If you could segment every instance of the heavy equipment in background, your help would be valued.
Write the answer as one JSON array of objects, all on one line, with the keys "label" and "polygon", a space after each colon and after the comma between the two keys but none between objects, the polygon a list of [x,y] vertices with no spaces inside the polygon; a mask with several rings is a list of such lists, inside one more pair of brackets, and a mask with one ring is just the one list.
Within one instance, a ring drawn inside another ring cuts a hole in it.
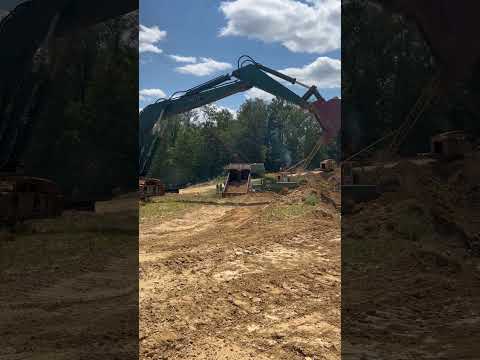
[{"label": "heavy equipment in background", "polygon": [[225,169],[227,173],[226,179],[224,184],[222,193],[222,197],[241,195],[248,193],[251,187],[252,172],[252,168],[251,164],[234,163],[226,166]]},{"label": "heavy equipment in background", "polygon": [[9,175],[5,176],[0,176],[0,223],[9,225],[13,225],[17,222],[29,219],[60,216],[63,208],[63,197],[57,185],[53,182],[46,179],[22,176],[20,175]]},{"label": "heavy equipment in background", "polygon": [[[467,80],[475,69],[480,66],[480,42],[472,35],[478,32],[478,13],[480,13],[480,1],[470,1],[427,0],[421,1],[396,0],[370,0],[369,3],[382,6],[382,10],[401,15],[415,24],[434,57],[437,71],[425,86],[417,101],[412,107],[401,126],[342,161],[342,200],[364,201],[377,197],[382,187],[389,187],[381,183],[387,182],[384,178],[394,166],[400,145],[407,140],[408,135],[426,112],[443,97],[447,97],[458,90],[458,83]],[[431,153],[421,155],[443,160],[456,159],[473,148],[462,129],[433,136],[431,140]],[[480,115],[479,99],[473,93],[463,97],[464,104],[475,114]],[[382,155],[380,161],[376,162],[368,155],[381,143],[387,144],[385,151]],[[364,161],[357,161],[362,154],[366,154]]]},{"label": "heavy equipment in background", "polygon": [[337,164],[335,160],[333,159],[324,159],[320,164],[320,169],[323,171],[327,172],[331,172],[335,170],[337,166]]},{"label": "heavy equipment in background", "polygon": [[145,200],[150,196],[160,196],[164,194],[165,192],[165,185],[159,180],[151,178],[139,178],[139,186],[140,198],[141,200]]},{"label": "heavy equipment in background", "polygon": [[[406,0],[369,0],[371,4],[380,5],[384,11],[388,11],[394,14],[400,14],[414,24],[423,38],[435,60],[436,72],[425,86],[416,103],[412,107],[400,127],[367,148],[361,150],[358,154],[373,147],[378,142],[388,139],[389,145],[384,158],[393,158],[407,138],[409,133],[428,110],[442,98],[447,98],[453,94],[458,93],[458,83],[467,81],[473,72],[480,67],[480,43],[472,34],[478,33],[478,14],[480,10],[480,3],[476,1],[459,1],[437,0],[412,1]],[[480,115],[479,99],[477,94],[473,93],[463,95],[463,103],[473,114]]]},{"label": "heavy equipment in background", "polygon": [[0,223],[14,223],[20,220],[55,216],[62,213],[64,198],[58,186],[50,180],[24,174],[22,163],[22,157],[27,147],[32,140],[32,130],[42,102],[40,94],[48,93],[49,87],[55,87],[54,83],[49,83],[49,73],[53,73],[48,52],[52,38],[61,37],[72,31],[91,26],[134,11],[138,8],[138,2],[130,0],[107,1],[79,0],[51,0],[47,1],[31,0],[22,2],[0,20],[0,42],[2,49],[0,55]]},{"label": "heavy equipment in background", "polygon": [[[188,90],[177,92],[167,99],[160,99],[144,108],[139,115],[139,161],[140,177],[148,176],[150,165],[165,127],[162,124],[162,119],[171,116],[191,110],[240,92],[246,91],[254,87],[262,90],[296,105],[310,112],[318,122],[322,130],[320,142],[326,144],[330,142],[336,137],[340,127],[340,120],[341,100],[335,97],[327,101],[320,94],[316,87],[303,84],[294,78],[260,64],[248,56],[244,55],[238,58],[237,69],[230,74],[222,75]],[[281,82],[275,79],[270,74],[286,82],[299,85],[307,89],[303,96],[298,95]],[[315,97],[313,101],[309,101],[311,97]]]},{"label": "heavy equipment in background", "polygon": [[[426,86],[400,128],[396,131],[391,142],[389,154],[395,154],[417,122],[421,119],[422,115],[443,98],[447,98],[453,94],[458,93],[458,84],[468,80],[475,68],[480,67],[480,43],[472,34],[478,33],[478,14],[480,10],[480,3],[476,1],[459,1],[437,0],[412,1],[402,0],[381,0],[377,1],[392,11],[402,13],[406,19],[413,20],[435,59],[437,69],[430,82]],[[464,94],[463,103],[473,113],[480,116],[479,98],[473,94]]]},{"label": "heavy equipment in background", "polygon": [[253,163],[249,164],[243,163],[231,163],[224,167],[226,174],[224,182],[220,184],[219,191],[223,197],[239,195],[243,195],[249,192],[263,191],[264,187],[265,168],[263,163]]}]

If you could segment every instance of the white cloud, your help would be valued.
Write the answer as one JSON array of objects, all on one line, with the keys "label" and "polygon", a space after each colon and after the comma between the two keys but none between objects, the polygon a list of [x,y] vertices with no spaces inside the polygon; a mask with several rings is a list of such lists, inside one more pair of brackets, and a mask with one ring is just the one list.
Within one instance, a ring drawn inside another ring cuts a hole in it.
[{"label": "white cloud", "polygon": [[255,99],[255,98],[263,100],[267,102],[268,102],[272,101],[275,97],[275,96],[269,93],[257,88],[253,88],[245,92],[244,96],[248,99]]},{"label": "white cloud", "polygon": [[222,2],[220,8],[227,20],[227,25],[219,31],[221,36],[245,36],[270,43],[278,42],[293,52],[323,53],[341,48],[341,0],[312,0],[307,3],[291,0],[235,0]]},{"label": "white cloud", "polygon": [[163,52],[156,44],[167,36],[167,32],[159,29],[158,26],[148,27],[140,24],[139,39],[139,52],[150,52],[159,54]]},{"label": "white cloud", "polygon": [[281,72],[295,78],[299,81],[309,86],[314,85],[320,88],[341,88],[341,62],[340,60],[327,57],[318,57],[315,61],[300,68],[287,68],[279,71]]},{"label": "white cloud", "polygon": [[166,94],[161,89],[157,89],[153,88],[155,89],[143,89],[139,91],[139,99],[140,101],[157,100],[155,99],[166,97]]},{"label": "white cloud", "polygon": [[[192,109],[192,113],[193,117],[190,119],[195,123],[199,124],[201,123],[205,123],[208,119],[204,106],[199,108]],[[235,119],[237,115],[237,111],[228,107],[223,106],[215,104],[212,104],[208,106],[211,106],[217,112],[224,110],[228,111],[232,114]]]},{"label": "white cloud", "polygon": [[[341,88],[341,61],[336,59],[325,57],[318,57],[315,61],[302,67],[296,68],[286,68],[278,71],[294,78],[299,81],[309,86],[315,85],[318,89],[333,88]],[[247,99],[259,98],[269,103],[275,96],[257,88],[253,88],[244,93]],[[276,80],[289,87],[297,86],[283,80],[275,77]]]},{"label": "white cloud", "polygon": [[177,55],[170,55],[168,56],[177,62],[186,63],[196,63],[197,59],[196,57],[183,56]]},{"label": "white cloud", "polygon": [[234,118],[236,118],[238,111],[231,108],[214,104],[213,105],[214,107],[217,111],[226,110],[232,114]]},{"label": "white cloud", "polygon": [[184,74],[188,74],[196,76],[203,76],[212,74],[219,71],[224,71],[228,69],[232,68],[232,65],[228,63],[216,61],[210,58],[206,58],[202,57],[198,63],[194,64],[185,65],[177,68],[175,70],[180,73]]},{"label": "white cloud", "polygon": [[191,121],[196,124],[205,123],[207,120],[206,113],[201,109],[203,108],[194,108],[196,109],[192,109],[190,113],[193,115],[190,117],[190,121]]},{"label": "white cloud", "polygon": [[150,44],[140,43],[139,46],[139,52],[150,52],[159,54],[163,52],[161,49],[159,49],[156,45]]}]

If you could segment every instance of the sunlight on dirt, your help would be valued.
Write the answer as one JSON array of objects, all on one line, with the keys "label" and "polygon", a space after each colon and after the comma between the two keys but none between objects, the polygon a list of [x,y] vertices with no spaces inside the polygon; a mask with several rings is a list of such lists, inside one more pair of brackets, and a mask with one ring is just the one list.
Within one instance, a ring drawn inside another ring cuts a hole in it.
[{"label": "sunlight on dirt", "polygon": [[242,206],[242,196],[235,198],[236,204],[190,204],[179,210],[174,200],[180,201],[193,192],[211,191],[211,185],[188,189],[167,199],[156,198],[154,203],[146,206],[172,206],[176,215],[164,217],[153,212],[140,223],[140,356],[144,359],[340,359],[340,217],[335,207],[320,201],[315,205],[305,204],[305,198],[311,193],[312,187],[299,190],[283,197],[276,194],[262,194],[262,205]]}]

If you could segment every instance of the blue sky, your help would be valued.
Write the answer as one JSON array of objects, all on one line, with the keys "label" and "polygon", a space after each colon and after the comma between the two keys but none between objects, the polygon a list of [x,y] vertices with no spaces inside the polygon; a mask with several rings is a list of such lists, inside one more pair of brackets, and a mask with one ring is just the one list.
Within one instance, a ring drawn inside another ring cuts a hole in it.
[{"label": "blue sky", "polygon": [[[229,73],[235,69],[237,58],[245,53],[265,65],[288,74],[309,85],[317,85],[325,99],[340,95],[340,0],[233,0],[228,1],[206,0],[140,0],[140,7],[140,109],[162,95],[170,96],[174,91],[185,90],[223,74]],[[235,110],[249,97],[269,98],[259,90],[251,90],[247,93],[239,94],[220,100],[215,104]],[[291,88],[302,95],[305,90],[297,85]]]}]

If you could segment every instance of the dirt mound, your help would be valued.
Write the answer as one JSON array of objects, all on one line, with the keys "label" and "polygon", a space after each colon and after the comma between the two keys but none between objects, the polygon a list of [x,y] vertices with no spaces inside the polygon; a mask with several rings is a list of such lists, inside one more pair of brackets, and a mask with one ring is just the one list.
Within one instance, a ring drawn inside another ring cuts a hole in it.
[{"label": "dirt mound", "polygon": [[284,201],[291,203],[297,203],[306,202],[314,204],[321,203],[332,207],[338,211],[340,210],[341,199],[341,195],[339,191],[336,191],[336,184],[340,182],[339,171],[334,172],[310,172],[303,175],[304,176],[305,184],[300,185],[298,188],[291,191],[284,197]]},{"label": "dirt mound", "polygon": [[[361,355],[370,358],[388,358],[394,351],[398,358],[429,358],[427,354],[437,354],[432,358],[475,358],[480,348],[473,346],[465,346],[460,355],[458,346],[451,346],[451,334],[455,332],[456,342],[477,337],[479,320],[465,319],[463,315],[480,311],[480,260],[475,251],[475,237],[480,231],[480,202],[473,201],[472,193],[479,194],[475,189],[472,171],[462,160],[446,163],[415,164],[407,161],[396,164],[388,175],[399,179],[399,189],[385,193],[378,199],[356,206],[353,213],[347,215],[342,227],[343,291],[348,306],[343,310],[350,315],[344,319],[345,338],[354,340],[355,344],[344,342],[342,346],[347,358],[357,358]],[[458,300],[452,298],[453,290]]]}]

